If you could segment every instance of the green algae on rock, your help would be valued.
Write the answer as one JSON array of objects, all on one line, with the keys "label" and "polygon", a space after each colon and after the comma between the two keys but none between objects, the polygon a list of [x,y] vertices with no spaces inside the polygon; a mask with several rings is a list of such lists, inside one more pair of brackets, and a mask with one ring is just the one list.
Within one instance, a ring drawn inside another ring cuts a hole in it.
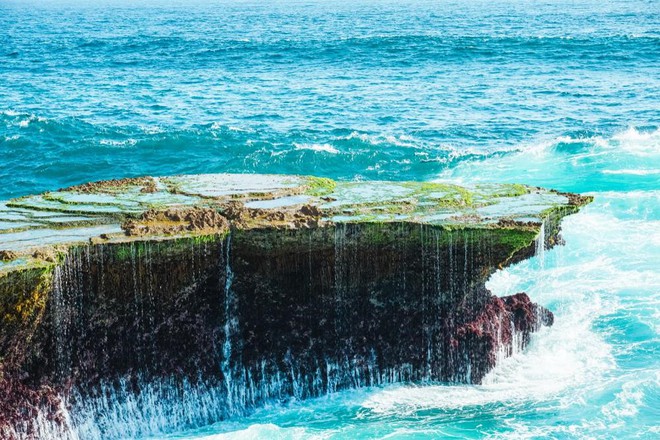
[{"label": "green algae on rock", "polygon": [[[44,427],[42,412],[54,425],[50,432],[75,429],[80,438],[111,436],[109,419],[120,417],[149,417],[149,410],[167,415],[160,430],[205,424],[245,412],[269,401],[313,397],[347,388],[401,381],[432,381],[478,383],[500,358],[525,347],[531,331],[552,323],[552,313],[532,303],[525,293],[502,299],[492,296],[484,284],[496,269],[532,256],[538,249],[559,244],[560,220],[591,200],[587,197],[520,185],[458,185],[447,182],[342,182],[303,176],[216,174],[212,175],[125,179],[83,185],[0,203],[0,223],[14,226],[0,229],[0,382],[17,392],[3,397],[5,404],[0,409],[0,435],[28,438]],[[127,433],[131,436],[151,434],[145,431]],[[200,408],[191,416],[190,405]]]},{"label": "green algae on rock", "polygon": [[[22,197],[0,204],[0,251],[10,251],[20,255],[29,254],[31,249],[60,244],[76,244],[99,240],[124,241],[127,222],[138,222],[145,212],[170,212],[187,208],[214,209],[222,214],[239,209],[243,212],[242,221],[233,226],[244,228],[267,227],[294,228],[307,223],[293,220],[302,206],[312,206],[319,211],[320,223],[375,223],[408,222],[451,228],[502,228],[502,219],[507,221],[505,228],[510,228],[518,222],[517,229],[525,222],[538,231],[542,222],[557,213],[560,217],[574,211],[590,200],[517,184],[460,186],[452,183],[424,182],[335,182],[329,179],[302,176],[217,174],[211,175],[135,178],[85,184],[39,195]],[[172,235],[176,233],[204,233],[198,228],[191,227],[164,234],[156,228],[152,234],[142,231],[141,236]]]}]

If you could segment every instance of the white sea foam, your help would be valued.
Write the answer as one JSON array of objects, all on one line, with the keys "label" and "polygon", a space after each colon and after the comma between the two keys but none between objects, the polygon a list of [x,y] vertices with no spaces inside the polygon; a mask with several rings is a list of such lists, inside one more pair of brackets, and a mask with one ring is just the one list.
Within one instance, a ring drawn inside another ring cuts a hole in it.
[{"label": "white sea foam", "polygon": [[631,381],[623,384],[622,391],[616,394],[616,399],[604,406],[602,410],[603,414],[611,420],[618,420],[624,418],[635,416],[639,411],[644,397],[644,393],[641,388],[642,381]]},{"label": "white sea foam", "polygon": [[641,132],[631,126],[628,130],[617,134],[612,137],[613,143],[612,142],[613,147],[617,147],[625,151],[630,154],[646,157],[653,156],[660,156],[660,129],[650,132]]},{"label": "white sea foam", "polygon": [[220,122],[215,122],[211,125],[210,129],[215,131],[220,130],[226,129],[230,131],[236,132],[249,133],[254,133],[254,130],[250,128],[235,126],[227,126]]},{"label": "white sea foam", "polygon": [[626,142],[629,141],[640,141],[644,142],[647,141],[660,140],[660,130],[656,130],[651,132],[641,132],[634,127],[629,127],[628,129],[622,132],[615,134],[612,138],[615,140]]},{"label": "white sea foam", "polygon": [[354,131],[347,136],[338,138],[344,140],[350,140],[357,139],[367,144],[377,146],[375,145],[388,144],[403,147],[415,147],[417,144],[416,140],[412,136],[406,135],[399,135],[399,136],[384,134],[372,135],[355,131]]},{"label": "white sea foam", "polygon": [[165,132],[163,131],[165,130],[161,127],[156,125],[143,125],[139,128],[146,134],[157,134]]},{"label": "white sea foam", "polygon": [[253,133],[254,131],[254,130],[246,128],[234,126],[230,126],[228,127],[229,131],[239,132],[248,133]]},{"label": "white sea foam", "polygon": [[197,440],[222,440],[226,439],[239,440],[276,439],[285,439],[289,440],[306,439],[317,439],[319,440],[329,438],[329,434],[323,435],[315,435],[302,428],[295,427],[291,428],[285,428],[272,424],[254,424],[245,429],[226,433],[215,434],[206,436],[196,437]]},{"label": "white sea foam", "polygon": [[130,139],[122,140],[104,139],[98,140],[101,145],[117,147],[122,147],[133,146],[137,144],[137,140],[132,138],[128,138]]},{"label": "white sea foam", "polygon": [[305,144],[294,143],[294,147],[298,150],[310,150],[318,152],[322,152],[332,154],[339,154],[339,150],[331,145],[326,143],[322,144],[310,143],[312,144],[303,143]]},{"label": "white sea foam", "polygon": [[639,176],[660,174],[660,169],[620,169],[614,170],[610,169],[606,169],[601,172],[605,174],[622,175],[637,175]]},{"label": "white sea foam", "polygon": [[516,146],[513,150],[506,148],[491,151],[489,155],[476,158],[469,156],[464,160],[440,173],[439,179],[458,179],[468,182],[488,181],[493,182],[506,182],[510,181],[525,182],[548,187],[565,187],[572,182],[579,184],[583,182],[586,187],[608,187],[611,183],[613,174],[637,178],[660,175],[660,130],[648,132],[631,128],[607,138],[598,136],[586,137],[564,137]]},{"label": "white sea foam", "polygon": [[35,122],[48,122],[48,119],[44,117],[34,115],[34,114],[21,113],[10,110],[2,112],[5,116],[13,117],[18,119],[18,121],[14,120],[10,125],[14,125],[23,128],[27,128],[31,124]]},{"label": "white sea foam", "polygon": [[[533,143],[527,143],[516,146],[513,150],[529,153],[536,155],[544,154],[555,149],[558,144],[582,144],[591,145],[594,149],[581,154],[586,154],[590,155],[594,153],[614,151],[618,153],[624,152],[629,154],[642,156],[655,155],[660,153],[660,129],[648,132],[644,131],[640,131],[634,127],[630,127],[623,131],[616,133],[609,138],[605,138],[601,136],[580,137],[560,136],[554,139]],[[509,151],[512,149],[504,148],[500,151]]]}]

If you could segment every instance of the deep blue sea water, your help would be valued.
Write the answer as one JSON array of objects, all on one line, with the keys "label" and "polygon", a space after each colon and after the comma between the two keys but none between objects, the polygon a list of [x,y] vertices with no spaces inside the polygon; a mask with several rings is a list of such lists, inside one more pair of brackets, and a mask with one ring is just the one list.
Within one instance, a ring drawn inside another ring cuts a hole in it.
[{"label": "deep blue sea water", "polygon": [[530,348],[500,364],[480,386],[406,385],[342,392],[310,401],[268,406],[252,415],[184,433],[159,433],[156,438],[334,438],[464,438],[651,439],[660,437],[660,8],[659,0],[600,0],[278,1],[270,2],[222,1],[0,1],[0,200],[93,180],[150,174],[253,172],[316,174],[341,179],[385,179],[517,182],[594,194],[596,202],[564,222],[565,245],[495,274],[488,285],[497,295],[525,291],[556,314],[555,325],[534,335]]}]

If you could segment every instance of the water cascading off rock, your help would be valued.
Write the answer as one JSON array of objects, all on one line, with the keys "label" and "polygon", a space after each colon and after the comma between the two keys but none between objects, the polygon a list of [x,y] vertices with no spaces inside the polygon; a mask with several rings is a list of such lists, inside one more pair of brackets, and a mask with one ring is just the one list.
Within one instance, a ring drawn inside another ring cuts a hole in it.
[{"label": "water cascading off rock", "polygon": [[[2,377],[0,427],[7,436],[54,435],[67,438],[106,438],[129,437],[206,424],[237,415],[270,401],[310,398],[343,389],[405,381],[479,382],[498,360],[526,346],[531,332],[552,323],[552,313],[534,304],[524,293],[497,299],[483,286],[495,269],[534,255],[539,238],[546,247],[557,243],[560,218],[577,210],[589,199],[515,185],[464,188],[449,184],[393,183],[338,183],[322,179],[282,176],[243,176],[221,175],[153,179],[150,192],[141,191],[142,181],[90,185],[8,203],[7,210],[54,209],[88,217],[83,224],[72,224],[67,240],[47,239],[48,221],[40,229],[42,239],[30,244],[16,239],[19,230],[0,235],[0,248],[15,254],[0,267]],[[111,200],[118,212],[96,209]],[[168,208],[153,209],[155,199]]]}]

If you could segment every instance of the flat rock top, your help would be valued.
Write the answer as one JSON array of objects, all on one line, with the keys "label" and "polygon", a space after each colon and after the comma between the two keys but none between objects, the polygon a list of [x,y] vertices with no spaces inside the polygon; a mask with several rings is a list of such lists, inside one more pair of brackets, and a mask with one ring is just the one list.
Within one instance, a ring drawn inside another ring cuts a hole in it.
[{"label": "flat rock top", "polygon": [[208,233],[231,224],[239,228],[273,227],[284,228],[315,227],[328,222],[410,222],[461,227],[496,227],[506,221],[507,227],[518,224],[541,223],[548,211],[566,205],[582,205],[589,200],[580,196],[516,184],[483,184],[468,186],[437,182],[336,182],[329,179],[304,176],[243,174],[212,174],[165,177],[143,177],[90,183],[47,193],[0,202],[0,269],[15,264],[17,260],[39,248],[98,240],[123,241],[135,236],[156,238]]}]

